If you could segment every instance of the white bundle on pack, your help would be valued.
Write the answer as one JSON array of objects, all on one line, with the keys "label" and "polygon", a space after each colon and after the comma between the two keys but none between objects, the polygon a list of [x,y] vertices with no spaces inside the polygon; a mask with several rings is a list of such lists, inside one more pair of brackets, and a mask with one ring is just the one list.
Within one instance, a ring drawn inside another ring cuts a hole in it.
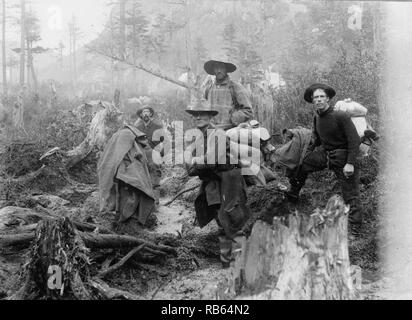
[{"label": "white bundle on pack", "polygon": [[335,110],[338,110],[349,113],[352,117],[364,117],[366,116],[368,111],[365,107],[358,103],[349,99],[347,99],[342,101],[338,101],[335,106]]},{"label": "white bundle on pack", "polygon": [[268,130],[260,126],[259,122],[253,120],[248,123],[245,123],[227,131],[226,134],[230,140],[230,157],[236,161],[238,161],[244,171],[243,174],[252,176],[256,176],[258,180],[262,185],[266,185],[265,177],[263,175],[261,171],[261,167],[264,157],[260,149],[261,141],[269,141],[271,137]]},{"label": "white bundle on pack", "polygon": [[[349,99],[337,102],[334,108],[336,110],[347,112],[351,117],[352,121],[354,124],[360,138],[363,139],[365,136],[365,131],[371,128],[370,127],[367,121],[366,116],[368,112],[367,108],[356,102]],[[361,157],[369,156],[370,152],[370,145],[363,143],[360,146],[360,151]]]},{"label": "white bundle on pack", "polygon": [[365,130],[369,127],[367,122],[366,117],[368,111],[365,107],[358,103],[349,99],[337,102],[334,108],[335,110],[342,111],[347,113],[351,116],[352,120],[361,139],[364,137]]}]

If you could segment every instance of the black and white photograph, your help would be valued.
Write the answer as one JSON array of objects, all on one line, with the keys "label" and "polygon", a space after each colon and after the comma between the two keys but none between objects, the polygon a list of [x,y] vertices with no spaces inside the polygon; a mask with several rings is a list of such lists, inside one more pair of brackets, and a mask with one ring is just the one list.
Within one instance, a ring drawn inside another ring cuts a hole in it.
[{"label": "black and white photograph", "polygon": [[0,0],[0,300],[116,300],[153,301],[157,306],[146,311],[155,316],[188,318],[221,316],[258,316],[251,300],[411,300],[412,292],[412,1],[244,0]]}]

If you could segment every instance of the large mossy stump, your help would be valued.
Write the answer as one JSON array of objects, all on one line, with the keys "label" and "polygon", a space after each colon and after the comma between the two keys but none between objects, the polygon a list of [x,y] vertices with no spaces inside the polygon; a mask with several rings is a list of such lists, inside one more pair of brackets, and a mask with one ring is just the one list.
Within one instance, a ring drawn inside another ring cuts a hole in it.
[{"label": "large mossy stump", "polygon": [[350,272],[350,264],[348,250],[348,209],[340,197],[334,196],[329,201],[324,210],[318,210],[310,216],[301,215],[297,213],[287,216],[273,218],[273,225],[261,220],[256,222],[249,238],[242,243],[242,250],[238,254],[227,281],[219,286],[217,297],[221,299],[297,300],[346,300],[355,298],[355,292]]}]

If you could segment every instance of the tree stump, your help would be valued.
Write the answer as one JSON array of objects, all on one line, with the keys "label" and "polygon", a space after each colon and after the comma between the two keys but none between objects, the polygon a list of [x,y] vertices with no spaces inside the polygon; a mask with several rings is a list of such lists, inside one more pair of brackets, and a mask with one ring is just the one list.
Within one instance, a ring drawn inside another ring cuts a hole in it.
[{"label": "tree stump", "polygon": [[71,168],[87,157],[93,150],[101,151],[113,133],[117,131],[121,126],[120,116],[121,114],[120,110],[116,108],[113,104],[100,101],[98,105],[99,109],[95,114],[89,125],[89,129],[86,137],[81,144],[77,146],[73,149],[67,152],[67,157],[66,164],[67,168]]},{"label": "tree stump", "polygon": [[340,197],[334,196],[329,201],[324,210],[318,210],[310,216],[296,214],[283,217],[274,217],[272,225],[262,221],[257,221],[249,238],[242,243],[242,251],[238,253],[230,276],[225,283],[221,285],[218,291],[218,297],[222,299],[294,300],[323,300],[336,299],[340,300],[353,299],[355,294],[350,272],[350,264],[348,250],[347,227],[348,221],[347,217],[348,209]]}]

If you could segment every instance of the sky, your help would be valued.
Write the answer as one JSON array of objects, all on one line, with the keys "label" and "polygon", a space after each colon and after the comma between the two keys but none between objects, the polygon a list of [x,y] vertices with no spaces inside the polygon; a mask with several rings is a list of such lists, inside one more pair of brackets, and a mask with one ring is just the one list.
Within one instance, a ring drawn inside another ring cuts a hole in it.
[{"label": "sky", "polygon": [[[42,41],[37,44],[50,48],[57,48],[61,40],[67,48],[69,40],[68,24],[74,14],[81,33],[78,41],[79,45],[84,44],[95,38],[103,29],[104,25],[108,18],[111,6],[107,5],[108,0],[29,0],[28,3],[28,8],[32,7],[40,20]],[[10,41],[17,42],[19,38],[19,32],[17,28],[9,29],[8,38]],[[15,14],[20,11],[14,10]],[[11,1],[16,2],[16,0]]]}]

